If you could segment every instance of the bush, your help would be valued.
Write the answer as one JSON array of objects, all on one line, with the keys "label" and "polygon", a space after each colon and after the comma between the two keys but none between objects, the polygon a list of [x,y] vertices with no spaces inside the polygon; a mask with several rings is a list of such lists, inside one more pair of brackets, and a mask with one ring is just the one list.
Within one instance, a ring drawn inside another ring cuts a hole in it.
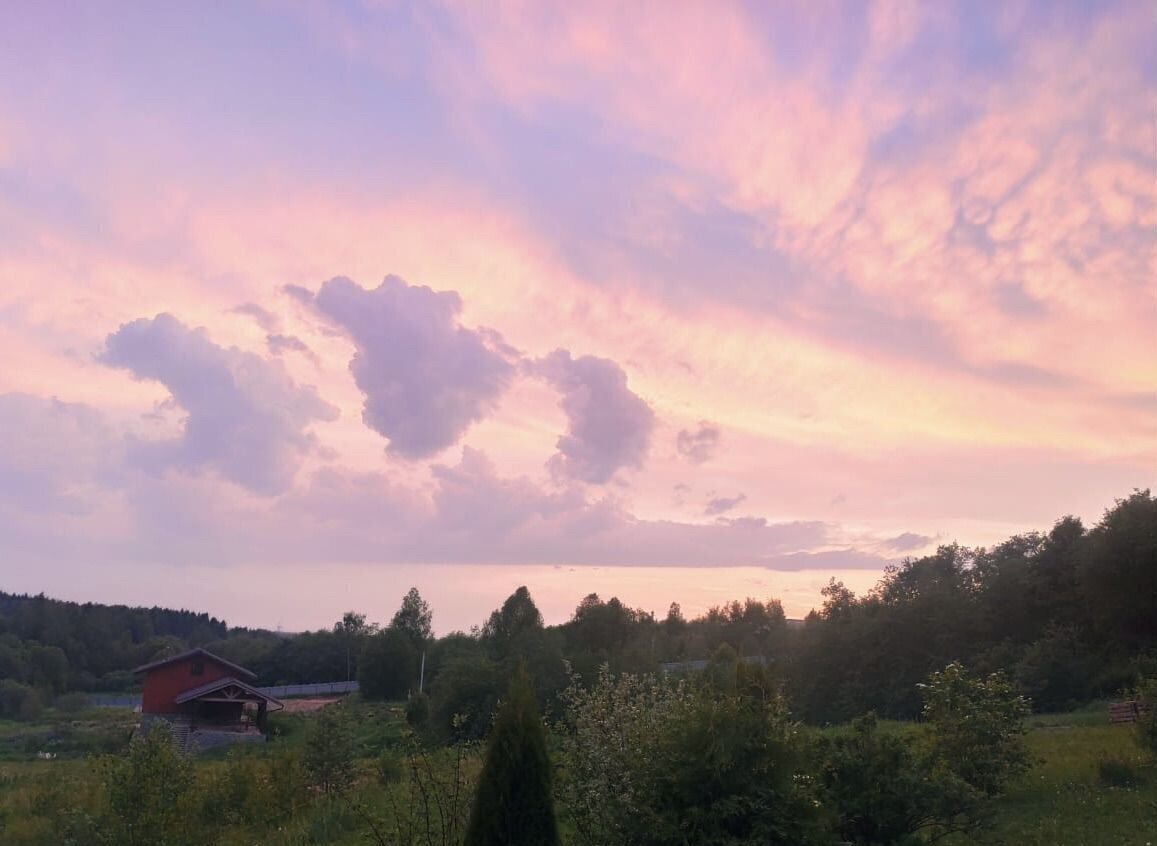
[{"label": "bush", "polygon": [[1139,783],[1139,775],[1133,762],[1119,757],[1103,757],[1098,763],[1098,777],[1101,784],[1108,787],[1123,788],[1133,788]]},{"label": "bush", "polygon": [[538,713],[534,689],[524,669],[519,669],[496,716],[494,729],[490,738],[464,842],[468,846],[557,846],[559,840],[552,791],[552,773],[542,723]]},{"label": "bush", "polygon": [[423,693],[415,693],[407,703],[405,709],[405,717],[408,724],[413,727],[420,727],[426,723],[428,719],[430,711],[429,697]]},{"label": "bush", "polygon": [[490,727],[501,689],[502,678],[499,665],[482,656],[464,656],[452,660],[440,673],[431,687],[431,727],[438,735],[457,740],[476,740],[485,737]]},{"label": "bush", "polygon": [[73,714],[81,712],[85,710],[89,707],[89,702],[88,698],[84,693],[76,692],[71,692],[57,697],[54,703],[54,707],[59,711],[63,713]]},{"label": "bush", "polygon": [[175,748],[168,725],[162,721],[152,725],[145,736],[134,741],[126,755],[105,760],[100,767],[107,803],[101,827],[104,842],[113,846],[151,846],[158,843],[180,845],[202,842],[194,825],[190,825],[194,778],[190,761]]},{"label": "bush", "polygon": [[842,842],[854,844],[890,844],[904,846],[937,839],[950,832],[971,832],[988,822],[983,796],[924,756],[901,736],[879,733],[875,715],[869,714],[854,721],[850,732],[820,740],[820,777],[825,804],[835,819],[834,828]]},{"label": "bush", "polygon": [[626,675],[613,678],[605,667],[592,688],[583,690],[577,679],[564,695],[568,734],[564,741],[564,779],[561,791],[582,843],[631,843],[640,846],[674,846],[678,844],[807,844],[822,837],[802,740],[761,668],[738,666],[723,692],[713,680],[694,690],[685,683]]},{"label": "bush", "polygon": [[1157,760],[1157,678],[1145,680],[1139,687],[1135,695],[1141,709],[1136,725],[1137,739],[1139,744],[1153,759]]},{"label": "bush", "polygon": [[356,772],[354,742],[348,722],[339,705],[324,708],[318,712],[307,734],[302,764],[310,783],[328,797],[341,793],[352,784]]},{"label": "bush", "polygon": [[0,680],[0,717],[28,721],[34,720],[40,715],[42,708],[40,697],[35,689],[25,684],[10,679]]},{"label": "bush", "polygon": [[982,679],[969,676],[959,664],[953,662],[942,671],[933,673],[921,688],[924,699],[923,717],[926,723],[925,738],[930,754],[945,769],[988,796],[1000,795],[1011,781],[1023,774],[1030,767],[1025,737],[1024,719],[1030,712],[1028,701],[1020,695],[1002,674],[993,674]]},{"label": "bush", "polygon": [[672,682],[651,676],[613,675],[605,664],[589,689],[576,674],[562,696],[565,713],[561,797],[582,841],[588,844],[627,843],[638,818],[638,809],[647,800],[646,763],[659,736],[680,714],[691,707],[691,693],[685,681]]},{"label": "bush", "polygon": [[401,781],[405,772],[402,761],[396,752],[388,750],[380,754],[376,761],[375,774],[379,783],[384,786]]}]

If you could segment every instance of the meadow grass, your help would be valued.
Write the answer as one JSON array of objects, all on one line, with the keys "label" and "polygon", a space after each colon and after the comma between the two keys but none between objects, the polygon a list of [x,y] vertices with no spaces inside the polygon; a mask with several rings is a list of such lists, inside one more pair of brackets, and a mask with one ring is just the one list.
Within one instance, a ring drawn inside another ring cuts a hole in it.
[{"label": "meadow grass", "polygon": [[[1157,767],[1143,757],[1131,726],[1109,726],[1103,703],[1066,714],[1038,715],[1029,718],[1027,740],[1034,768],[997,801],[995,827],[984,834],[942,841],[950,845],[1064,846],[1157,846]],[[46,821],[40,817],[59,787],[92,788],[93,772],[85,750],[93,749],[121,731],[133,714],[104,711],[93,714],[50,716],[35,724],[0,724],[0,743],[10,749],[9,761],[0,759],[0,839],[6,843],[46,843],[32,834]],[[346,806],[315,801],[272,830],[238,826],[220,832],[219,846],[260,843],[289,846],[311,843],[340,845],[366,842],[363,822]],[[404,725],[400,707],[350,700],[346,703],[354,724],[362,774],[359,792],[368,807],[384,807],[386,789],[374,777],[375,756],[400,746]],[[278,715],[276,739],[268,745],[235,749],[233,755],[273,756],[302,745],[311,715]],[[56,741],[63,754],[56,761],[35,760],[32,747],[40,743],[47,728],[58,733],[67,722],[70,731]],[[217,755],[200,757],[196,765],[202,778],[212,778],[223,765]],[[914,723],[882,722],[881,730],[902,733],[914,731]],[[836,726],[823,733],[846,730]]]},{"label": "meadow grass", "polygon": [[[1034,768],[998,802],[996,827],[979,842],[1038,846],[1157,846],[1157,768],[1141,754],[1132,725],[1108,725],[1104,706],[1064,714],[1033,717],[1027,738]],[[1102,762],[1112,762],[1112,771],[1129,774],[1129,787],[1106,782],[1102,774]],[[976,842],[956,839],[953,843]]]}]

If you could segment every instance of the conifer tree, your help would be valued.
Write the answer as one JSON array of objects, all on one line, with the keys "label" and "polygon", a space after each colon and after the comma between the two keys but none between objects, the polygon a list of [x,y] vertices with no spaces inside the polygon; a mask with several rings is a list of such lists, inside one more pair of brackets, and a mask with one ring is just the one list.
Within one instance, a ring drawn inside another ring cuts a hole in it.
[{"label": "conifer tree", "polygon": [[559,839],[551,789],[552,775],[543,728],[540,720],[530,679],[524,668],[520,666],[496,717],[465,839],[465,846],[557,846]]}]

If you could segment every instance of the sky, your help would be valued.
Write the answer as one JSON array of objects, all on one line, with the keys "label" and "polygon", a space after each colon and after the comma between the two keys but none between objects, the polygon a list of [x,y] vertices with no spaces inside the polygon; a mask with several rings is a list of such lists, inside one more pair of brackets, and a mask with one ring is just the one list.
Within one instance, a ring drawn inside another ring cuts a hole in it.
[{"label": "sky", "polygon": [[436,630],[468,629],[523,583],[557,623],[590,591],[664,614],[671,600],[691,614],[728,599],[782,597],[789,616],[805,615],[830,577],[866,591],[889,565],[951,542],[986,546],[1073,513],[1093,525],[1116,498],[1157,485],[1157,6],[1149,2],[600,3],[506,2],[14,3],[0,26],[0,522],[0,588],[72,599],[191,607],[243,624],[298,630],[329,625],[349,608],[385,622],[413,584],[432,602]]}]

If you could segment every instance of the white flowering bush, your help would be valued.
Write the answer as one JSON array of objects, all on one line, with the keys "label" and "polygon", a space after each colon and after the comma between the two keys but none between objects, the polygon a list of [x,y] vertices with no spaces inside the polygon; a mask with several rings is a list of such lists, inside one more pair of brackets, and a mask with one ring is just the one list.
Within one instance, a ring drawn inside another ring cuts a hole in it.
[{"label": "white flowering bush", "polygon": [[578,676],[572,674],[570,683],[560,697],[565,710],[564,773],[560,786],[563,801],[581,838],[587,844],[626,843],[628,823],[637,817],[646,798],[643,776],[657,740],[669,726],[691,709],[693,698],[685,682],[668,683],[651,676],[613,675],[605,664],[592,687],[584,688]]},{"label": "white flowering bush", "polygon": [[758,668],[737,667],[735,683],[723,691],[712,684],[662,680],[650,676],[612,675],[604,668],[588,690],[574,679],[562,698],[565,709],[561,797],[582,843],[592,846],[674,846],[689,843],[723,846],[789,844],[804,846],[819,839],[819,807],[814,798],[814,782],[806,772],[803,746],[781,700]]},{"label": "white flowering bush", "polygon": [[982,678],[969,675],[959,663],[951,663],[944,670],[930,674],[927,684],[920,685],[924,700],[925,737],[931,754],[945,768],[987,796],[999,796],[1009,784],[1029,770],[1030,760],[1024,738],[1026,730],[1024,721],[1031,711],[1028,700],[1019,694],[1003,674],[997,673]]}]

